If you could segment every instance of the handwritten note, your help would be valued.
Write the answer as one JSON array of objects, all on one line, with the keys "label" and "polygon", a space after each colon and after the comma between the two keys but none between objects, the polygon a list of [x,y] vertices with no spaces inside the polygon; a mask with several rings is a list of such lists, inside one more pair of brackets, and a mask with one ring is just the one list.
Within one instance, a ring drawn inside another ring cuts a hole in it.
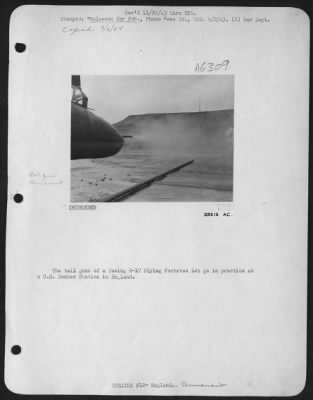
[{"label": "handwritten note", "polygon": [[[154,7],[150,8],[139,7],[134,9],[126,9],[118,14],[110,15],[80,16],[60,16],[60,23],[67,23],[62,28],[62,32],[71,36],[78,33],[84,34],[93,33],[110,33],[123,31],[126,25],[135,24],[147,24],[164,23],[169,24],[180,23],[188,24],[192,23],[203,24],[226,24],[237,25],[239,24],[270,23],[271,19],[267,16],[257,14],[250,17],[246,17],[240,14],[227,16],[217,15],[209,9],[207,15],[204,13],[199,14],[199,10],[191,9],[171,8],[167,9]],[[87,24],[86,26],[81,24]]]},{"label": "handwritten note", "polygon": [[56,175],[47,174],[43,172],[33,171],[29,173],[29,178],[30,178],[29,182],[30,184],[47,185],[62,184],[63,182],[63,180],[58,179]]}]

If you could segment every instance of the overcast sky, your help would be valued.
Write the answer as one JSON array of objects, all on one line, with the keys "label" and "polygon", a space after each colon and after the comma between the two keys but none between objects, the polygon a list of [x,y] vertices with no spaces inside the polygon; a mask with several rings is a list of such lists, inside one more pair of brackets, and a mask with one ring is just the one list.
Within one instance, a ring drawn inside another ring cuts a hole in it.
[{"label": "overcast sky", "polygon": [[210,75],[206,76],[194,75],[160,75],[156,76],[142,75],[137,76],[81,76],[81,87],[88,97],[89,101],[88,106],[94,109],[97,114],[111,123],[117,122],[133,114],[160,113],[189,112],[194,112],[199,110],[199,99],[201,103],[201,111],[228,109],[234,108],[234,82],[233,75]]}]

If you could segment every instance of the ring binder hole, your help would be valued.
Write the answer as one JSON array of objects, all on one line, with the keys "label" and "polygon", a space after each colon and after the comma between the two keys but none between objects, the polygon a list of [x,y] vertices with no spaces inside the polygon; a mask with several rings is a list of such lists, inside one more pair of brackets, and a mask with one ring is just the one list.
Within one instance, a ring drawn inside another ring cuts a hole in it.
[{"label": "ring binder hole", "polygon": [[21,203],[23,200],[23,195],[19,193],[16,193],[13,198],[16,203]]},{"label": "ring binder hole", "polygon": [[11,350],[12,354],[16,355],[20,354],[22,350],[21,347],[22,346],[17,345],[13,345],[15,346],[12,346]]},{"label": "ring binder hole", "polygon": [[15,50],[20,53],[24,52],[26,49],[26,45],[23,43],[16,43],[15,46]]}]

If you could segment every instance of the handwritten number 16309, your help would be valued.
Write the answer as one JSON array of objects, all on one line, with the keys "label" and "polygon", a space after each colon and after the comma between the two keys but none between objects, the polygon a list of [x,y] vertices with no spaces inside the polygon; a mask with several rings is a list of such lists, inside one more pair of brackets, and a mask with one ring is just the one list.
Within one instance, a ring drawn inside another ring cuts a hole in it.
[{"label": "handwritten number 16309", "polygon": [[230,62],[229,60],[224,60],[224,61],[220,63],[206,62],[197,63],[195,67],[195,72],[214,72],[219,70],[223,70],[226,71]]}]

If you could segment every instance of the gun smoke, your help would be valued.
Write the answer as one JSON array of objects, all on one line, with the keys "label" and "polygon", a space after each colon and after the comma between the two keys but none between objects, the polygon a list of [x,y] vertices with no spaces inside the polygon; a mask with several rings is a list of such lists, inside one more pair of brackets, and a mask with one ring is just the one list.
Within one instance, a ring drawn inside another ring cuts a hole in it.
[{"label": "gun smoke", "polygon": [[132,115],[114,125],[122,135],[132,135],[132,139],[127,140],[126,145],[130,148],[137,149],[143,149],[164,154],[179,154],[187,156],[205,156],[217,158],[218,157],[222,158],[223,164],[227,158],[232,164],[233,134],[233,110],[223,110],[217,111],[189,113],[154,114]]}]

